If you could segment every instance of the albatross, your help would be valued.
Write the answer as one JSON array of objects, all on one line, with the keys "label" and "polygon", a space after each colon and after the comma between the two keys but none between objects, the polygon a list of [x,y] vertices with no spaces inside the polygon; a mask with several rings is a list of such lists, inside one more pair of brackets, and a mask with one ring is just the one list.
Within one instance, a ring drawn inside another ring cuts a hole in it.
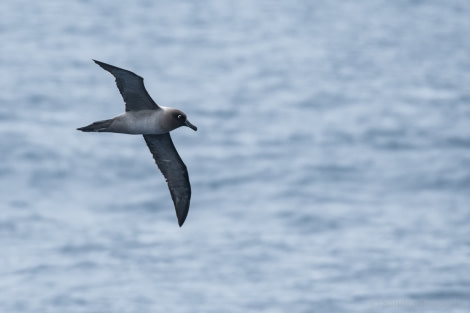
[{"label": "albatross", "polygon": [[76,129],[85,132],[107,132],[142,135],[156,163],[166,180],[175,208],[179,226],[182,226],[187,216],[190,204],[191,188],[187,168],[178,153],[171,139],[170,131],[182,126],[186,126],[197,132],[197,127],[190,123],[185,113],[178,109],[156,105],[145,88],[142,77],[130,71],[95,60],[93,61],[114,76],[118,88],[125,102],[125,113],[119,115],[110,119],[93,122],[92,124]]}]

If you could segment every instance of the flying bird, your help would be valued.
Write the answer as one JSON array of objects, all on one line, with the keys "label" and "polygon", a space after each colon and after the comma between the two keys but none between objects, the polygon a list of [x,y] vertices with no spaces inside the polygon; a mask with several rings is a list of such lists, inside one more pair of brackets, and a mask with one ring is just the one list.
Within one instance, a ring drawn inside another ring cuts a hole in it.
[{"label": "flying bird", "polygon": [[182,226],[187,216],[190,204],[191,190],[187,168],[178,153],[173,143],[169,132],[181,126],[186,126],[197,132],[197,127],[190,123],[185,113],[177,109],[157,105],[152,99],[144,87],[143,78],[130,71],[98,61],[92,60],[114,76],[118,88],[125,102],[125,113],[110,119],[97,121],[87,126],[76,129],[85,132],[109,132],[129,134],[142,134],[151,153],[156,163],[166,180],[175,208],[179,226]]}]

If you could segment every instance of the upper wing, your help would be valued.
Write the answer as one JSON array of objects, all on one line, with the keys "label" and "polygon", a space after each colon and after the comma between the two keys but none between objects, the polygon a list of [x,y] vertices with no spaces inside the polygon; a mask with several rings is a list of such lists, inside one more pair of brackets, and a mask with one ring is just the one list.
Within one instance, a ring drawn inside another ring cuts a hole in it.
[{"label": "upper wing", "polygon": [[167,182],[175,208],[179,226],[182,226],[188,213],[190,203],[191,189],[187,169],[174,146],[169,133],[156,135],[143,135],[144,138],[155,160],[158,167],[164,176]]},{"label": "upper wing", "polygon": [[116,79],[117,86],[126,104],[126,111],[131,111],[159,109],[160,108],[151,98],[144,86],[143,82],[143,78],[130,71],[113,66],[99,61],[93,60],[96,64],[112,74]]}]

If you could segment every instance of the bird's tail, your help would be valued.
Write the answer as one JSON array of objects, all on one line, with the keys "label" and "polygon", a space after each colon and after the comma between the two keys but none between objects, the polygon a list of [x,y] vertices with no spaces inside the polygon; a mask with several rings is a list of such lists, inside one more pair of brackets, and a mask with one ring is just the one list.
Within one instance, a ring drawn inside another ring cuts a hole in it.
[{"label": "bird's tail", "polygon": [[109,119],[107,120],[97,121],[87,126],[82,127],[76,129],[85,132],[101,132],[106,131],[113,121],[113,119]]}]

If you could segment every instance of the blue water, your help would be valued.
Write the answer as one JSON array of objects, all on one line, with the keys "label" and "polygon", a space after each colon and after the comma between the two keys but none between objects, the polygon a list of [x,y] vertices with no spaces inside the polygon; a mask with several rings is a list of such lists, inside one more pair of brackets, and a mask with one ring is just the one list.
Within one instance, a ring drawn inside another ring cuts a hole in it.
[{"label": "blue water", "polygon": [[[0,86],[0,312],[470,312],[470,2],[465,0],[429,1],[396,0],[334,1],[102,1],[17,0],[0,2]],[[124,105],[111,75],[94,64],[92,58],[132,70],[145,78],[148,91],[159,104],[182,109],[200,130],[178,129],[171,136],[189,170],[193,193],[189,215],[183,227],[179,228],[167,187],[141,136],[80,133],[75,128],[122,113]]]}]

